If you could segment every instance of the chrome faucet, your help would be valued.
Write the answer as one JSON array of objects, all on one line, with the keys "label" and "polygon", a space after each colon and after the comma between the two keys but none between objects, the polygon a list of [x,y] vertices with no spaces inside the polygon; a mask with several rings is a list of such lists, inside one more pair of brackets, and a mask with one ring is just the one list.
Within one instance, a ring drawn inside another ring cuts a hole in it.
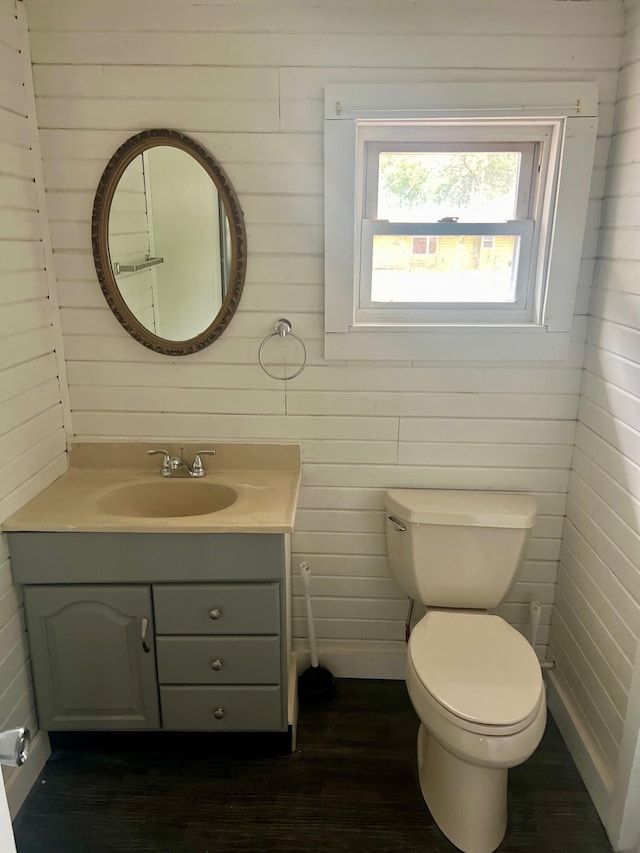
[{"label": "chrome faucet", "polygon": [[206,471],[201,458],[204,455],[215,455],[216,450],[201,450],[196,453],[191,467],[184,459],[183,454],[183,449],[182,447],[180,456],[172,456],[165,450],[159,450],[153,449],[147,451],[147,455],[163,454],[163,461],[159,474],[164,477],[186,477],[201,478],[205,476]]}]

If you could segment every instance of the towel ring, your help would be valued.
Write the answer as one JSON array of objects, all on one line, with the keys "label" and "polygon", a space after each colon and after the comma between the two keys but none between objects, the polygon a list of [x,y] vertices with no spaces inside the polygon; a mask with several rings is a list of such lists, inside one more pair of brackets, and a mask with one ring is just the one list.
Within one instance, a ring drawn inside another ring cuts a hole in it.
[{"label": "towel ring", "polygon": [[[269,377],[279,381],[286,381],[295,378],[301,374],[305,367],[307,362],[307,350],[305,345],[301,339],[292,332],[292,326],[289,320],[282,318],[277,320],[274,327],[275,331],[265,337],[261,343],[258,350],[258,357],[259,363],[262,369]],[[265,365],[263,359],[263,349],[266,343],[270,340],[278,337],[283,339],[288,336],[292,337],[301,346],[303,354],[303,360],[301,366],[293,374],[282,376],[278,376],[270,372]]]}]

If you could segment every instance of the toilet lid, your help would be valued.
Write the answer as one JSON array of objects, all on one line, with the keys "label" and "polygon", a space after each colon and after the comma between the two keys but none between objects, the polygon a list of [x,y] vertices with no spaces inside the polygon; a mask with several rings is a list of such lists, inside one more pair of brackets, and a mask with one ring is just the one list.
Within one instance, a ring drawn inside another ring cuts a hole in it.
[{"label": "toilet lid", "polygon": [[412,630],[409,645],[409,653],[415,672],[426,690],[446,709],[462,719],[485,725],[508,726],[521,722],[531,714],[539,701],[542,685],[540,666],[534,651],[524,637],[499,617],[483,613],[444,611],[430,611]]}]

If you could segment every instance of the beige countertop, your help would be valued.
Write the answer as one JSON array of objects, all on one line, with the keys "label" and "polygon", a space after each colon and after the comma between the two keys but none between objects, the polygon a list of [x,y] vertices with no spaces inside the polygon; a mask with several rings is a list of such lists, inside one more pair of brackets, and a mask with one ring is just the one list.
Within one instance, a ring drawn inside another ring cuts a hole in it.
[{"label": "beige countertop", "polygon": [[79,444],[70,449],[70,467],[68,471],[16,513],[5,520],[1,528],[6,531],[159,532],[174,533],[241,532],[284,533],[293,531],[301,472],[299,445],[261,444],[224,444],[214,443],[184,444],[184,458],[190,463],[196,451],[211,448],[216,450],[216,455],[202,457],[207,473],[202,479],[186,479],[190,488],[198,489],[211,483],[231,487],[238,495],[234,503],[219,511],[200,515],[164,517],[136,517],[115,515],[104,511],[100,506],[110,494],[127,485],[146,483],[151,488],[172,488],[174,483],[185,483],[184,478],[166,478],[159,475],[161,456],[146,456],[147,449],[165,449],[172,455],[180,455],[180,447],[170,442],[151,443],[111,443]]}]

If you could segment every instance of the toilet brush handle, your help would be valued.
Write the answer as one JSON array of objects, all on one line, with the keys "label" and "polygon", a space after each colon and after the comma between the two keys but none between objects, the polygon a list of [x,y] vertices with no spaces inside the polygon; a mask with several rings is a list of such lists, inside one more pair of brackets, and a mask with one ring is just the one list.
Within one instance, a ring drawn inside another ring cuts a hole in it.
[{"label": "toilet brush handle", "polygon": [[308,628],[311,661],[311,665],[314,669],[318,667],[318,660],[316,640],[310,596],[310,566],[308,562],[304,561],[299,566],[305,600]]}]

